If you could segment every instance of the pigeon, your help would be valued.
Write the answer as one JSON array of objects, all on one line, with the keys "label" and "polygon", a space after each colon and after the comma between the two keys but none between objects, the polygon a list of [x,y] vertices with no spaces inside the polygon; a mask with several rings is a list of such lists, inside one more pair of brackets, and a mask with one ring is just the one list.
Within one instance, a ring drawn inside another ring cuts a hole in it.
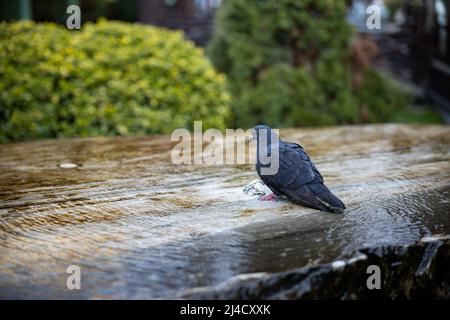
[{"label": "pigeon", "polygon": [[[324,180],[321,174],[303,147],[296,143],[286,142],[282,141],[274,131],[269,127],[265,125],[259,125],[253,128],[251,140],[257,140],[257,153],[256,170],[261,179],[273,193],[273,194],[259,198],[262,200],[271,200],[277,197],[285,197],[296,203],[323,211],[337,213],[341,213],[345,208],[344,203],[334,195],[331,192],[324,184]],[[278,152],[278,167],[276,172],[265,173],[264,170],[271,167],[273,158]]]}]

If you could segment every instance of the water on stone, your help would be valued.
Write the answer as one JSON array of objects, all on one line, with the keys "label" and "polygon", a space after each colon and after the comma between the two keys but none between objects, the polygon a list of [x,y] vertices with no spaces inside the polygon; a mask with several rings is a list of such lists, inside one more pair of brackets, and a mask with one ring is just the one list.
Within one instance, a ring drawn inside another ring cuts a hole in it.
[{"label": "water on stone", "polygon": [[[0,145],[0,298],[152,298],[169,297],[199,287],[214,286],[235,276],[260,272],[276,272],[350,257],[358,248],[388,244],[410,244],[429,234],[450,234],[450,126],[387,125],[352,126],[317,129],[290,129],[281,131],[281,137],[287,141],[298,142],[306,148],[323,175],[329,188],[344,201],[348,209],[342,214],[331,214],[293,204],[287,201],[259,201],[257,197],[243,192],[243,187],[258,178],[252,165],[173,165],[170,160],[171,142],[168,136],[128,138],[103,138],[52,140]],[[81,268],[81,290],[68,290],[66,286],[66,268],[75,264]],[[77,164],[68,168],[59,164]]]}]

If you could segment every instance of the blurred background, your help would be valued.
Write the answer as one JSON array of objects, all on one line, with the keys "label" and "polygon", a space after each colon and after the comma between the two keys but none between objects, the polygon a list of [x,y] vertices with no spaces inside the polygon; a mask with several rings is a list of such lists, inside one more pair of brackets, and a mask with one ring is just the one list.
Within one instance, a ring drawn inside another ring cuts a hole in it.
[{"label": "blurred background", "polygon": [[[43,138],[168,133],[179,127],[191,128],[194,120],[202,120],[205,128],[250,127],[260,122],[276,127],[320,126],[388,122],[425,123],[449,123],[450,119],[450,1],[446,0],[335,0],[258,0],[250,1],[228,0],[80,0],[76,1],[40,0],[0,1],[0,142],[7,142]],[[67,6],[75,3],[81,7],[82,30],[66,30]],[[380,29],[369,29],[367,22],[371,15],[366,8],[376,4],[380,17]]]}]

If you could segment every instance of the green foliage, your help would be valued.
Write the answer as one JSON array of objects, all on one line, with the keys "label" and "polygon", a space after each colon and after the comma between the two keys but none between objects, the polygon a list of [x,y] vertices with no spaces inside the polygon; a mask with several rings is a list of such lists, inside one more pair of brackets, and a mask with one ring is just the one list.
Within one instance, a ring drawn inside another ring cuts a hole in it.
[{"label": "green foliage", "polygon": [[364,79],[361,87],[357,92],[356,98],[360,107],[361,105],[361,120],[365,122],[382,122],[391,121],[394,114],[408,107],[412,102],[412,97],[409,93],[404,91],[393,81],[381,75],[373,70],[367,70],[364,75]]},{"label": "green foliage", "polygon": [[428,123],[437,124],[435,123],[443,124],[445,123],[444,119],[438,111],[434,110],[431,106],[423,105],[417,106],[410,106],[402,110],[400,110],[393,114],[391,120],[392,122],[413,123]]},{"label": "green foliage", "polygon": [[334,0],[281,0],[277,1],[265,0],[252,1],[226,0],[219,10],[216,21],[216,30],[213,38],[208,47],[208,53],[218,70],[227,74],[233,98],[232,108],[234,125],[248,127],[258,123],[265,123],[276,127],[306,125],[327,125],[362,122],[386,121],[396,108],[401,108],[407,104],[410,97],[370,68],[365,73],[356,89],[352,83],[353,73],[349,55],[352,30],[346,21],[346,1]]},{"label": "green foliage", "polygon": [[196,119],[203,120],[203,127],[224,128],[229,112],[229,97],[224,76],[216,72],[209,61],[204,56],[202,50],[183,38],[182,33],[149,26],[103,21],[96,24],[86,23],[80,31],[69,31],[62,27],[52,24],[37,24],[30,22],[0,23],[0,141],[7,141],[46,137],[144,134],[153,133],[168,133],[179,127],[189,127]]}]

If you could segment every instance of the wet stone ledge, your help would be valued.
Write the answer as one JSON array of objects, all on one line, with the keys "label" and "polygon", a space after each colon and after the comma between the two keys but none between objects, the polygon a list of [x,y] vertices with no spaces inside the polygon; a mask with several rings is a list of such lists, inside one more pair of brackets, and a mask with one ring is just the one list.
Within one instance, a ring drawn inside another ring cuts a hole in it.
[{"label": "wet stone ledge", "polygon": [[[244,187],[258,178],[253,165],[176,165],[171,160],[172,143],[169,136],[113,137],[78,139],[57,139],[0,145],[0,299],[52,298],[65,299],[129,299],[191,296],[207,298],[221,297],[260,298],[329,298],[350,299],[370,296],[387,298],[448,297],[448,238],[426,244],[422,239],[434,235],[450,235],[450,126],[386,124],[321,128],[284,129],[279,132],[284,140],[303,144],[324,177],[327,185],[348,207],[343,214],[331,214],[293,204],[287,201],[259,201],[257,196],[243,192]],[[379,264],[384,277],[381,290],[365,291],[366,269],[369,264]],[[67,268],[72,265],[80,266],[82,290],[67,290]]]},{"label": "wet stone ledge", "polygon": [[[413,245],[393,246],[386,246],[362,249],[357,252],[353,258],[346,260],[338,260],[331,263],[302,268],[274,274],[255,274],[241,275],[227,281],[213,288],[198,288],[177,297],[184,299],[341,299],[345,300],[362,299],[450,299],[450,236],[427,237]],[[375,288],[369,289],[367,283],[374,284],[370,278],[374,273],[368,266],[379,266],[381,278],[379,289]]]}]

